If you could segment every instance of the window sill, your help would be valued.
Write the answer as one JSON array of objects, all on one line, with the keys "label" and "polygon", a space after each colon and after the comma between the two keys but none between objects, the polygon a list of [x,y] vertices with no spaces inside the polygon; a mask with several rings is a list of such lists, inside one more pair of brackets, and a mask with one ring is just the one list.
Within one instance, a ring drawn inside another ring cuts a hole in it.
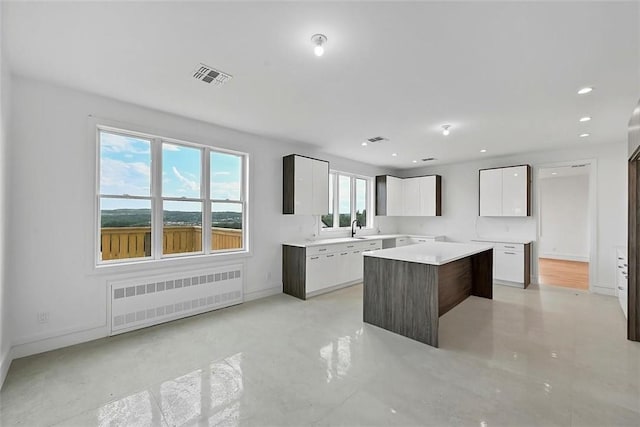
[{"label": "window sill", "polygon": [[200,254],[194,255],[175,256],[159,259],[144,259],[127,262],[107,263],[94,265],[92,273],[95,275],[99,275],[142,272],[153,270],[154,272],[166,269],[184,268],[209,264],[212,262],[231,262],[253,256],[250,250],[242,250],[240,251],[208,254],[204,255]]}]

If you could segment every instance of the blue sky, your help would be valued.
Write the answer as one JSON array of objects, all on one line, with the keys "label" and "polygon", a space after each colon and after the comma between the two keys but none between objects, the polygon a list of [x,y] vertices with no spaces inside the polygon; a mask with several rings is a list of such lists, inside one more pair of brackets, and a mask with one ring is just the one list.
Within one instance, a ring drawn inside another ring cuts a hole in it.
[{"label": "blue sky", "polygon": [[[101,132],[100,157],[100,194],[150,196],[151,168],[150,140]],[[199,198],[200,194],[202,150],[195,148],[163,143],[162,156],[162,193],[164,197],[187,198]],[[241,157],[231,154],[211,152],[210,157],[211,170],[210,177],[211,198],[223,200],[239,200],[241,191]],[[143,201],[103,199],[101,209],[132,208],[144,208],[150,203]],[[194,211],[197,204],[184,202],[167,203],[168,210],[177,210]],[[232,210],[240,211],[239,205],[226,203],[222,204],[214,204],[214,210]]]}]

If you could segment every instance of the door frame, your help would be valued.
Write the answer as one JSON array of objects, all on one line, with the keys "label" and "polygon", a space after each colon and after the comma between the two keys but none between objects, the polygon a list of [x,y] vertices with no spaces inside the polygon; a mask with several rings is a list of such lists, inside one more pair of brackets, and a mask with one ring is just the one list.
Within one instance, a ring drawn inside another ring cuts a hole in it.
[{"label": "door frame", "polygon": [[584,159],[580,160],[576,160],[547,163],[534,166],[533,179],[535,184],[534,201],[537,219],[536,224],[536,228],[537,244],[534,246],[532,255],[535,261],[533,270],[535,271],[535,283],[539,284],[539,267],[538,269],[539,252],[538,248],[541,237],[541,227],[542,209],[540,201],[541,198],[539,181],[541,169],[564,167],[582,164],[589,164],[589,170],[588,206],[589,214],[588,216],[590,237],[589,248],[589,293],[593,293],[596,284],[597,266],[597,242],[598,238],[597,233],[597,159]]}]

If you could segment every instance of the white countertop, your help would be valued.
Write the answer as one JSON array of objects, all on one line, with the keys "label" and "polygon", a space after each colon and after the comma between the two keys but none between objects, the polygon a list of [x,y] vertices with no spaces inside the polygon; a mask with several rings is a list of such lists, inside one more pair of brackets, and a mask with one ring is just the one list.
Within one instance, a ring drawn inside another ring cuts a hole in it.
[{"label": "white countertop", "polygon": [[480,242],[503,243],[524,244],[528,244],[533,242],[532,240],[508,238],[477,238],[470,241],[475,242]]},{"label": "white countertop", "polygon": [[484,251],[493,249],[493,245],[487,245],[471,243],[437,242],[429,242],[414,245],[364,252],[364,256],[381,258],[418,263],[433,265],[441,265],[473,255]]},{"label": "white countertop", "polygon": [[443,237],[441,236],[416,235],[398,234],[381,234],[359,235],[356,234],[355,238],[348,237],[338,238],[332,238],[311,240],[311,239],[302,241],[290,242],[282,242],[283,245],[299,247],[312,247],[314,246],[355,242],[367,240],[384,240],[405,237],[432,238]]}]

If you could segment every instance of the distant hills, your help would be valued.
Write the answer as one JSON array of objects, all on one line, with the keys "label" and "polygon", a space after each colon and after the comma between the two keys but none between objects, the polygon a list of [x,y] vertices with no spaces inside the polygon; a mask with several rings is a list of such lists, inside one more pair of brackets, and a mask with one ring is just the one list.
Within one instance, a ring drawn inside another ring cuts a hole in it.
[{"label": "distant hills", "polygon": [[[115,209],[113,210],[101,210],[101,227],[150,227],[151,223],[151,209]],[[167,225],[178,226],[202,226],[202,212],[164,211],[164,220]],[[212,216],[214,227],[238,229],[242,229],[242,214],[238,212],[215,212]]]}]

